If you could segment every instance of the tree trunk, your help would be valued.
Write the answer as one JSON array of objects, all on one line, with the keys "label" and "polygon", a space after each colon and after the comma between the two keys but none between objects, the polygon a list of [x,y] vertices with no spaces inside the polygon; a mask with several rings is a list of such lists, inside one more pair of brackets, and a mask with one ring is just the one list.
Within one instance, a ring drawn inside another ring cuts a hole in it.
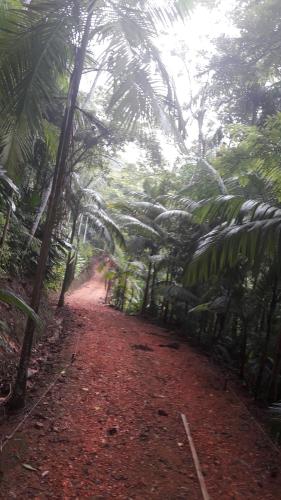
[{"label": "tree trunk", "polygon": [[120,309],[121,303],[121,291],[122,287],[121,282],[121,277],[120,275],[117,279],[117,283],[115,295],[115,306],[119,309]]},{"label": "tree trunk", "polygon": [[231,333],[231,337],[236,343],[237,338],[238,322],[238,318],[236,314],[234,314],[232,318]]},{"label": "tree trunk", "polygon": [[134,298],[134,288],[132,285],[131,290],[130,299],[128,305],[128,312],[132,311],[131,310],[132,303]]},{"label": "tree trunk", "polygon": [[[91,27],[91,21],[93,13],[93,3],[91,3],[91,9],[88,13],[80,46],[76,53],[74,68],[70,80],[67,101],[62,124],[60,136],[53,182],[48,208],[44,232],[35,279],[31,302],[31,306],[37,313],[39,308],[43,283],[44,279],[54,225],[56,213],[62,193],[61,193],[67,168],[67,161],[72,134],[73,122],[77,97],[82,74]],[[24,407],[25,402],[27,375],[27,371],[30,359],[35,327],[34,322],[28,318],[26,326],[16,380],[11,397],[8,402],[8,408],[13,409]]]},{"label": "tree trunk", "polygon": [[167,323],[172,323],[174,315],[174,302],[170,303],[169,311],[167,312],[169,312],[167,320]]},{"label": "tree trunk", "polygon": [[156,313],[157,309],[155,298],[155,287],[157,275],[157,271],[155,263],[153,266],[152,280],[151,291],[151,298],[150,305],[149,309],[153,316]]},{"label": "tree trunk", "polygon": [[80,220],[78,231],[78,237],[80,236],[82,228],[83,220],[83,215],[82,213]]},{"label": "tree trunk", "polygon": [[[261,355],[261,359],[257,379],[255,385],[255,389],[254,393],[256,399],[259,392],[263,377],[267,357],[268,347],[270,340],[272,328],[272,322],[275,310],[277,303],[277,280],[275,280],[272,293],[272,298],[270,306],[267,317],[267,326],[266,335],[263,348]],[[263,315],[261,323],[263,323],[264,313]]]},{"label": "tree trunk", "polygon": [[217,337],[217,331],[219,323],[219,314],[216,314],[216,317],[214,322],[214,326],[213,326],[211,338],[212,346],[215,346]]},{"label": "tree trunk", "polygon": [[5,223],[0,241],[0,249],[2,249],[5,243],[8,231],[10,221],[12,212],[12,206],[10,205],[7,213]]},{"label": "tree trunk", "polygon": [[[71,248],[68,253],[67,261],[65,271],[63,282],[59,299],[58,303],[58,307],[62,307],[64,306],[64,302],[65,294],[68,288],[69,283],[69,279],[71,263],[72,252],[72,248]],[[70,240],[70,244],[73,245],[74,240],[75,236],[77,221],[78,218],[75,214],[74,216],[72,228]]]},{"label": "tree trunk", "polygon": [[29,247],[34,236],[35,235],[39,225],[41,219],[48,203],[51,194],[53,181],[53,178],[52,178],[47,188],[44,192],[42,198],[41,203],[36,216],[30,232],[30,236],[28,241],[27,244],[27,248]]},{"label": "tree trunk", "polygon": [[110,293],[112,285],[112,281],[110,280],[108,280],[106,292],[105,299],[105,304],[108,304],[109,300]]},{"label": "tree trunk", "polygon": [[274,362],[271,379],[270,383],[269,398],[271,402],[275,402],[278,398],[279,380],[281,365],[281,332],[278,336],[276,348],[276,352]]},{"label": "tree trunk", "polygon": [[248,325],[246,321],[243,321],[243,328],[241,333],[242,337],[241,342],[240,361],[240,372],[239,374],[241,379],[244,379],[245,371],[246,359],[247,349],[247,345],[248,335],[247,333]]},{"label": "tree trunk", "polygon": [[206,113],[206,109],[201,108],[203,109],[200,109],[197,115],[198,133],[198,157],[200,158],[204,158],[206,153],[206,143],[203,131],[204,118]]},{"label": "tree trunk", "polygon": [[124,283],[122,287],[121,294],[121,304],[120,308],[122,312],[123,311],[125,310],[126,299],[127,287],[128,278],[128,274],[129,273],[125,272],[124,281]]},{"label": "tree trunk", "polygon": [[165,307],[163,316],[163,320],[165,324],[168,322],[169,308],[170,308],[169,301],[166,301],[165,303]]},{"label": "tree trunk", "polygon": [[[167,301],[165,297],[163,297],[163,301],[162,302],[160,315],[162,319],[166,322],[166,315],[167,305]],[[167,271],[165,283],[166,287],[168,286],[170,277],[169,278],[169,274],[170,272],[168,268]]]},{"label": "tree trunk", "polygon": [[224,313],[219,313],[218,316],[218,325],[219,325],[218,329],[218,333],[215,339],[214,339],[217,344],[220,339],[221,341],[222,335],[223,337],[225,323],[226,319],[226,314]]},{"label": "tree trunk", "polygon": [[151,276],[152,267],[152,263],[150,261],[149,263],[148,274],[147,276],[145,288],[142,307],[141,313],[143,314],[145,313],[148,302],[149,296],[149,291]]},{"label": "tree trunk", "polygon": [[88,228],[88,218],[87,216],[84,230],[83,242],[84,244],[86,243]]}]

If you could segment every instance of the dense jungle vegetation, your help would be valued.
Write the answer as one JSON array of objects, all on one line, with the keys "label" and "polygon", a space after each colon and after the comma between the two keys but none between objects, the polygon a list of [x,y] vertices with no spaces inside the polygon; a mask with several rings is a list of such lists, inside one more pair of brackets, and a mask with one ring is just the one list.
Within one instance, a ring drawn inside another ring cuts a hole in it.
[{"label": "dense jungle vegetation", "polygon": [[[30,307],[6,288],[0,291],[0,299],[21,308],[28,316],[17,375],[9,405],[13,407],[24,405],[27,372],[35,328],[40,322],[41,289],[60,291],[58,306],[64,305],[64,296],[75,276],[96,257],[107,262],[104,271],[107,282],[107,302],[130,314],[140,313],[178,327],[191,341],[209,351],[244,380],[255,397],[268,403],[277,402],[281,397],[281,279],[279,263],[281,247],[281,7],[279,0],[238,0],[231,14],[234,31],[214,39],[208,50],[196,56],[196,65],[187,43],[173,39],[172,56],[181,69],[180,79],[187,95],[179,98],[175,84],[157,43],[159,34],[184,21],[200,3],[219,9],[215,2],[120,0],[2,0],[0,7],[0,262],[2,278],[32,279],[34,284]],[[161,144],[168,140],[174,143],[177,153],[172,164]],[[142,155],[128,153],[131,144]]]}]

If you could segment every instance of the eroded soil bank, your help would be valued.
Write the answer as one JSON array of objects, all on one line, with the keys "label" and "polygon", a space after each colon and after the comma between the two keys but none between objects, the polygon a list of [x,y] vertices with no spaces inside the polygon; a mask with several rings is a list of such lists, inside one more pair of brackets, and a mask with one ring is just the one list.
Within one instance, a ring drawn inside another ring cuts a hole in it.
[{"label": "eroded soil bank", "polygon": [[[4,448],[1,459],[0,499],[81,499],[196,500],[202,497],[180,414],[184,412],[189,422],[211,499],[281,499],[280,457],[271,448],[267,439],[255,424],[244,407],[231,392],[223,391],[223,382],[218,373],[206,358],[195,352],[185,343],[172,343],[165,330],[134,317],[128,317],[103,304],[104,284],[98,275],[83,285],[69,296],[64,313],[67,336],[62,350],[58,355],[54,368],[57,373],[71,360],[73,353],[77,353],[74,361],[26,421],[22,429]],[[2,427],[2,436],[9,434],[23,416],[12,416]],[[53,371],[42,383],[45,388],[56,376]],[[34,401],[41,396],[39,389]]]}]

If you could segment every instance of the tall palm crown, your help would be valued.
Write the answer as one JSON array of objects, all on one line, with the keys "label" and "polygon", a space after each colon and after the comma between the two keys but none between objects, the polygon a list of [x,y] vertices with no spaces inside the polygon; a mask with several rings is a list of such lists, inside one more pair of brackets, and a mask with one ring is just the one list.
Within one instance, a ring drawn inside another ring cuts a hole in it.
[{"label": "tall palm crown", "polygon": [[0,128],[1,162],[14,177],[20,162],[27,159],[30,153],[35,135],[44,135],[44,124],[53,118],[55,107],[64,103],[67,80],[73,66],[75,54],[79,46],[85,25],[88,11],[92,10],[91,30],[85,71],[102,71],[106,75],[105,79],[109,95],[107,111],[120,121],[122,115],[121,125],[127,129],[132,129],[140,118],[156,119],[171,131],[172,126],[169,116],[177,119],[181,131],[181,117],[173,85],[161,60],[159,52],[154,43],[160,23],[166,24],[184,14],[189,2],[177,2],[170,0],[161,8],[151,1],[99,0],[33,0],[28,4],[23,4],[18,0],[7,0],[1,5],[0,26]]}]

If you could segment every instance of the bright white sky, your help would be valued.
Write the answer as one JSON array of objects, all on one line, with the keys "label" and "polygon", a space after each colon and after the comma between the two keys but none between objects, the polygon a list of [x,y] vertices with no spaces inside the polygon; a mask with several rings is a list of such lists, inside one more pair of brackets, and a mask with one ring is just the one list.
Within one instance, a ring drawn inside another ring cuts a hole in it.
[{"label": "bright white sky", "polygon": [[[220,0],[216,8],[210,9],[205,6],[199,6],[194,9],[190,17],[185,23],[178,23],[171,28],[169,32],[160,34],[158,46],[161,51],[163,60],[169,72],[172,76],[175,82],[179,99],[181,104],[187,103],[190,99],[190,88],[194,96],[198,87],[196,80],[197,64],[204,65],[204,56],[197,53],[204,51],[206,54],[206,61],[214,50],[211,40],[223,34],[235,36],[236,31],[230,20],[228,15],[235,5],[237,0]],[[124,153],[120,154],[120,160],[135,162],[143,158],[142,152],[133,144],[129,144]],[[178,154],[174,145],[170,144],[166,140],[162,138],[163,150],[164,154],[171,166]],[[173,51],[178,52],[181,46],[188,48],[185,56],[186,66],[183,63],[180,58],[173,53]],[[195,140],[196,134],[196,129],[191,127],[191,132],[189,131],[189,141]],[[84,89],[89,88],[90,79],[90,75],[87,75],[82,85]],[[191,79],[191,84],[190,84],[186,68],[187,66]]]},{"label": "bright white sky", "polygon": [[[194,9],[189,19],[186,20],[185,24],[179,23],[171,28],[167,34],[159,37],[159,47],[163,55],[163,60],[175,82],[179,99],[181,104],[188,103],[192,94],[194,96],[199,87],[196,80],[197,66],[204,66],[204,56],[200,53],[206,52],[205,61],[207,61],[212,53],[214,53],[214,47],[212,40],[224,34],[231,36],[237,35],[237,29],[232,25],[229,14],[235,7],[237,0],[220,0],[216,8],[211,9],[206,6],[199,6]],[[170,163],[173,163],[179,152],[174,145],[166,143],[163,148],[164,153]],[[187,48],[185,59],[186,65],[182,63],[181,59],[173,53],[179,51],[181,45]],[[194,127],[189,127],[189,142],[192,142],[197,136],[197,128],[194,123]],[[189,72],[189,77],[187,73],[187,67]]]},{"label": "bright white sky", "polygon": [[236,0],[221,0],[220,5],[216,8],[208,9],[208,7],[198,6],[192,13],[190,19],[187,19],[185,23],[178,23],[170,29],[166,36],[160,36],[159,42],[159,46],[164,57],[164,61],[173,77],[175,81],[181,98],[186,101],[189,99],[186,93],[187,86],[186,75],[181,76],[180,72],[185,70],[178,57],[173,54],[173,50],[180,51],[181,44],[187,48],[186,60],[192,77],[196,76],[196,67],[198,63],[202,66],[204,62],[203,56],[198,55],[198,52],[202,51],[206,52],[206,59],[215,51],[211,40],[223,34],[231,35],[235,35],[236,31],[229,18],[229,13],[236,4]]},{"label": "bright white sky", "polygon": [[[179,99],[182,104],[187,103],[191,97],[190,88],[194,96],[198,87],[196,80],[197,66],[198,64],[202,65],[204,58],[197,53],[204,51],[206,54],[206,60],[215,51],[211,40],[216,38],[224,33],[231,36],[235,36],[238,32],[229,19],[229,14],[235,6],[237,0],[221,0],[216,8],[210,9],[205,6],[199,6],[194,9],[189,19],[186,20],[185,24],[179,23],[171,28],[168,33],[160,35],[159,40],[159,47],[163,56],[163,60],[170,74],[172,75],[175,82]],[[179,153],[174,144],[162,137],[161,141],[163,152],[171,168]],[[121,157],[127,161],[131,162],[141,161],[145,157],[134,144],[129,144]],[[177,52],[182,44],[189,49],[186,55],[186,61],[191,79],[191,85],[184,65],[181,61],[179,57],[173,54],[174,50]],[[189,142],[191,142],[197,137],[197,129],[194,123],[194,126],[189,127]]]}]

